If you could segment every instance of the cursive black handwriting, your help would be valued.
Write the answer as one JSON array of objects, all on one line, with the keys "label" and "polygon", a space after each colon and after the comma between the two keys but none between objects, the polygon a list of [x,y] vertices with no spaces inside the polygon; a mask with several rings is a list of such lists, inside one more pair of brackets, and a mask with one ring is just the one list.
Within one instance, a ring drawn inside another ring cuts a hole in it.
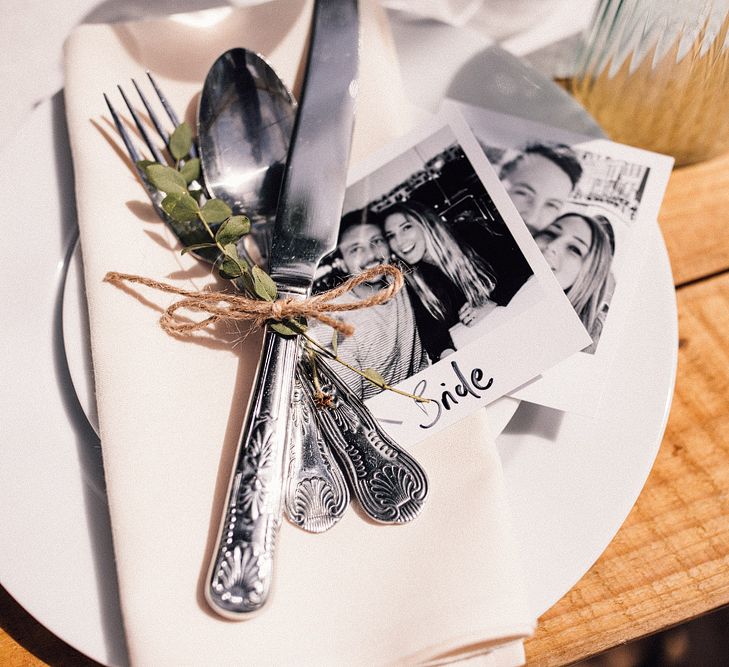
[{"label": "cursive black handwriting", "polygon": [[457,381],[449,391],[445,382],[439,383],[443,389],[438,397],[429,396],[425,393],[428,388],[427,380],[423,379],[416,386],[412,394],[431,399],[430,403],[416,403],[429,421],[419,424],[420,428],[425,429],[432,428],[440,419],[444,410],[448,411],[460,403],[458,398],[462,399],[471,396],[477,399],[483,398],[481,392],[488,390],[493,385],[493,378],[489,378],[484,384],[484,371],[477,367],[471,369],[470,378],[466,378],[456,361],[451,361],[451,367]]}]

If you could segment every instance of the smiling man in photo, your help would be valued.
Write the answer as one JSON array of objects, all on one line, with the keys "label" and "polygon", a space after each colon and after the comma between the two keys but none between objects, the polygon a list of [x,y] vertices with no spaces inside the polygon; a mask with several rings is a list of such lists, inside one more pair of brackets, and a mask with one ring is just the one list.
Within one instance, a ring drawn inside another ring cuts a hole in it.
[{"label": "smiling man in photo", "polygon": [[[372,368],[379,372],[388,384],[395,385],[428,366],[428,360],[416,328],[413,310],[407,290],[402,289],[386,303],[345,313],[340,318],[356,327],[351,337],[337,334],[337,353],[342,360],[361,370]],[[390,249],[380,228],[372,218],[373,214],[364,208],[348,212],[341,220],[335,265],[347,277],[357,275],[368,269],[386,263],[390,256]],[[336,372],[363,401],[380,392],[380,388],[344,366],[335,363]],[[366,299],[387,285],[386,278],[378,276],[375,280],[361,284],[339,298],[338,302],[350,302]],[[332,331],[327,327],[316,327],[314,334],[321,344],[331,347]]]},{"label": "smiling man in photo", "polygon": [[568,145],[536,142],[527,145],[518,155],[501,166],[499,177],[514,204],[533,236],[553,222],[581,177],[582,167],[574,151]]}]

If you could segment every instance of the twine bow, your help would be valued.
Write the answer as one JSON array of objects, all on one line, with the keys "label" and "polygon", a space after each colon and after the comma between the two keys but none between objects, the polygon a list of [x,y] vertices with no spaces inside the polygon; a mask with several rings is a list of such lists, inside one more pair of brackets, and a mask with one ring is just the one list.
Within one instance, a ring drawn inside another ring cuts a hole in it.
[{"label": "twine bow", "polygon": [[[120,287],[125,283],[138,283],[157,290],[175,294],[185,297],[170,305],[160,317],[160,324],[167,333],[177,336],[186,336],[221,321],[250,321],[259,326],[271,321],[282,322],[300,317],[313,318],[347,336],[355,332],[354,326],[328,314],[352,311],[381,304],[389,300],[403,287],[404,279],[402,272],[392,265],[381,265],[369,269],[328,291],[303,299],[286,298],[269,301],[251,298],[242,294],[212,291],[190,291],[138,275],[108,272],[103,280]],[[391,276],[392,282],[365,299],[335,304],[334,300],[365,282],[384,276]],[[205,319],[198,321],[183,319],[177,311],[181,309],[209,314]]]}]

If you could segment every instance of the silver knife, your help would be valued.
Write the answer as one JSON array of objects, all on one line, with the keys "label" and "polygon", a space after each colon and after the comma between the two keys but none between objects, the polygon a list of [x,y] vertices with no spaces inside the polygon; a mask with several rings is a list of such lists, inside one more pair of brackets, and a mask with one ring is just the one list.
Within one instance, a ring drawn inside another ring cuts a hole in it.
[{"label": "silver knife", "polygon": [[[359,56],[359,25],[357,0],[317,0],[314,8],[306,74],[293,132],[274,226],[269,271],[278,288],[279,298],[305,299],[310,293],[316,267],[324,256],[335,249],[346,184],[346,174],[352,135]],[[227,499],[205,590],[206,599],[215,611],[228,619],[246,619],[265,604],[272,582],[274,549],[282,515],[287,429],[294,378],[300,345],[298,337],[285,337],[267,329],[249,406],[228,489]]]}]

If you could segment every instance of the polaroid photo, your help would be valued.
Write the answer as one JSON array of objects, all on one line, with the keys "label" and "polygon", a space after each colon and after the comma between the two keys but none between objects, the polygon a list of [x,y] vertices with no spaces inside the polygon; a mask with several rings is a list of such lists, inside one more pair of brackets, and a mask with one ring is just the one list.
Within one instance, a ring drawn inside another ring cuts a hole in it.
[{"label": "polaroid photo", "polygon": [[510,396],[558,409],[591,416],[598,409],[609,367],[620,348],[621,332],[626,324],[632,297],[639,281],[651,227],[656,225],[658,213],[673,164],[673,158],[604,140],[598,140],[447,99],[442,107],[461,113],[496,171],[500,180],[591,337],[590,346],[545,372],[540,377],[514,392]]},{"label": "polaroid photo", "polygon": [[[336,251],[321,261],[314,291],[328,290],[371,267],[386,263],[396,264],[405,275],[405,287],[387,303],[337,315],[356,327],[353,335],[345,337],[322,325],[312,326],[311,334],[355,369],[375,369],[389,385],[413,395],[427,397],[428,404],[381,389],[336,362],[332,366],[365,403],[387,431],[401,444],[410,445],[453,423],[520,386],[586,346],[591,340],[460,113],[445,112],[350,171]],[[376,281],[361,285],[339,298],[353,301],[366,298],[386,283]]]}]

